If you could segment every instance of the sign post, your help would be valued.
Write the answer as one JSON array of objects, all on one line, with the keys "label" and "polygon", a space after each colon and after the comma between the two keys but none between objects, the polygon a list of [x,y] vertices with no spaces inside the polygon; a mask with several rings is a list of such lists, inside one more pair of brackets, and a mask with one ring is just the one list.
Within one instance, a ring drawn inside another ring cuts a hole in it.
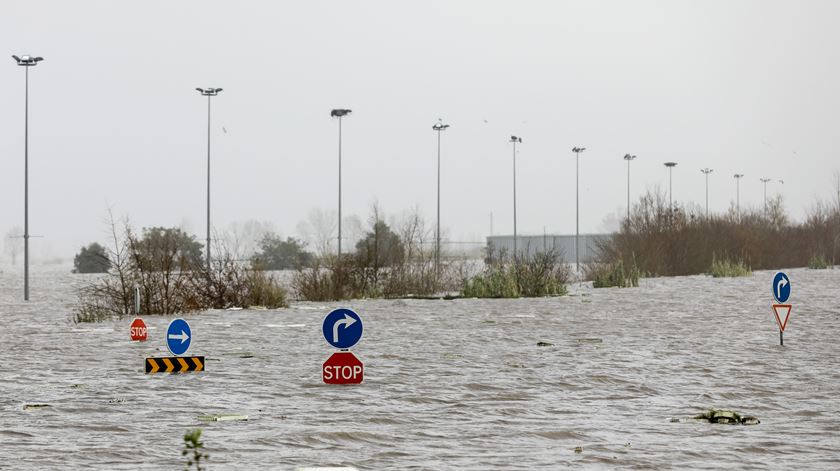
[{"label": "sign post", "polygon": [[792,307],[792,304],[785,304],[789,299],[791,292],[791,287],[789,278],[784,272],[777,272],[773,278],[772,287],[772,292],[776,303],[772,304],[773,312],[779,328],[780,346],[784,346],[783,334],[788,322]]},{"label": "sign post", "polygon": [[130,336],[132,341],[147,341],[147,327],[145,323],[142,319],[138,317],[133,320],[130,327]]},{"label": "sign post", "polygon": [[349,309],[335,309],[324,318],[322,329],[324,337],[331,346],[340,349],[328,358],[322,367],[322,377],[325,384],[360,384],[364,377],[364,365],[349,349],[361,340],[363,332],[363,324],[360,317],[353,311]]},{"label": "sign post", "polygon": [[175,373],[193,371],[204,371],[205,356],[183,356],[190,347],[192,339],[192,333],[189,325],[184,319],[176,318],[170,322],[165,335],[166,345],[173,357],[151,358],[146,358],[145,367],[147,373]]},{"label": "sign post", "polygon": [[132,341],[147,341],[147,327],[143,319],[139,317],[140,309],[140,292],[139,287],[135,286],[134,289],[134,309],[135,317],[130,326],[130,337]]}]

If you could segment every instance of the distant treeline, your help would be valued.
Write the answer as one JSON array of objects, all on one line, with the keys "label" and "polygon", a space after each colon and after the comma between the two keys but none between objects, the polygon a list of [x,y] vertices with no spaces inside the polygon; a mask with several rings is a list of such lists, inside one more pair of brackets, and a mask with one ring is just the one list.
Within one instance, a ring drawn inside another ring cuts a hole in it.
[{"label": "distant treeline", "polygon": [[633,207],[629,217],[622,224],[620,231],[612,236],[599,241],[600,259],[606,263],[616,263],[620,260],[627,264],[634,264],[645,274],[652,276],[673,276],[705,273],[716,259],[742,261],[754,269],[770,269],[808,266],[813,259],[820,258],[835,264],[840,253],[840,192],[836,201],[816,203],[808,212],[803,223],[791,223],[787,217],[780,196],[768,201],[766,209],[742,209],[740,216],[734,207],[725,214],[714,214],[707,217],[700,207],[687,208],[677,204],[671,209],[664,193],[648,191]]}]

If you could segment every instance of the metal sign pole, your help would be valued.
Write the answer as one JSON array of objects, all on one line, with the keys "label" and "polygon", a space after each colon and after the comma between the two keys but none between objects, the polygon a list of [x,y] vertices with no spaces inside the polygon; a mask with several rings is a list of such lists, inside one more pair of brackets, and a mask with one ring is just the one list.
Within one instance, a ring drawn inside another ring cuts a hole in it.
[{"label": "metal sign pole", "polygon": [[140,309],[140,290],[138,286],[134,286],[134,312],[136,316],[139,315]]}]

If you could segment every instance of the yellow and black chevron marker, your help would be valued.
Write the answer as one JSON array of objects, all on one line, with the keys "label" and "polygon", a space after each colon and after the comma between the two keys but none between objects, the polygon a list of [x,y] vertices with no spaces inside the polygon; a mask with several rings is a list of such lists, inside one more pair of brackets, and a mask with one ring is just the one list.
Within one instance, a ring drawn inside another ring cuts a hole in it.
[{"label": "yellow and black chevron marker", "polygon": [[146,358],[145,365],[145,373],[174,373],[194,371],[204,371],[205,356],[188,356],[186,357],[174,357],[152,358]]}]

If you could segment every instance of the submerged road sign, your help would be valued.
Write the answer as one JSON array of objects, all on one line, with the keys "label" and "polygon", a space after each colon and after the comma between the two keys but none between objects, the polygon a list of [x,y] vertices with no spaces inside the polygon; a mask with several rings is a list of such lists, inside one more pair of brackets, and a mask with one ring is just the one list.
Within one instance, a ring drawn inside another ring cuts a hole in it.
[{"label": "submerged road sign", "polygon": [[792,305],[788,304],[774,304],[772,305],[775,317],[780,330],[780,332],[784,332],[787,324],[792,307]]},{"label": "submerged road sign", "polygon": [[322,329],[325,338],[333,347],[341,349],[347,349],[358,343],[362,336],[363,332],[363,326],[360,317],[353,310],[342,308],[331,311],[324,319]]},{"label": "submerged road sign", "polygon": [[331,384],[358,384],[363,381],[364,373],[364,367],[361,361],[352,353],[348,351],[334,352],[325,362],[322,370],[324,383]]},{"label": "submerged road sign", "polygon": [[184,319],[176,318],[170,322],[166,334],[166,341],[168,350],[174,355],[182,355],[189,349],[191,342],[191,330],[188,323]]},{"label": "submerged road sign", "polygon": [[145,369],[145,373],[175,373],[193,371],[204,371],[205,356],[187,357],[173,357],[151,358],[146,358]]},{"label": "submerged road sign", "polygon": [[773,284],[772,288],[774,297],[779,304],[784,304],[789,299],[791,290],[790,281],[787,275],[782,272],[777,272],[773,280]]},{"label": "submerged road sign", "polygon": [[130,329],[130,337],[132,341],[147,341],[147,327],[144,321],[140,318],[135,318],[131,324]]}]

